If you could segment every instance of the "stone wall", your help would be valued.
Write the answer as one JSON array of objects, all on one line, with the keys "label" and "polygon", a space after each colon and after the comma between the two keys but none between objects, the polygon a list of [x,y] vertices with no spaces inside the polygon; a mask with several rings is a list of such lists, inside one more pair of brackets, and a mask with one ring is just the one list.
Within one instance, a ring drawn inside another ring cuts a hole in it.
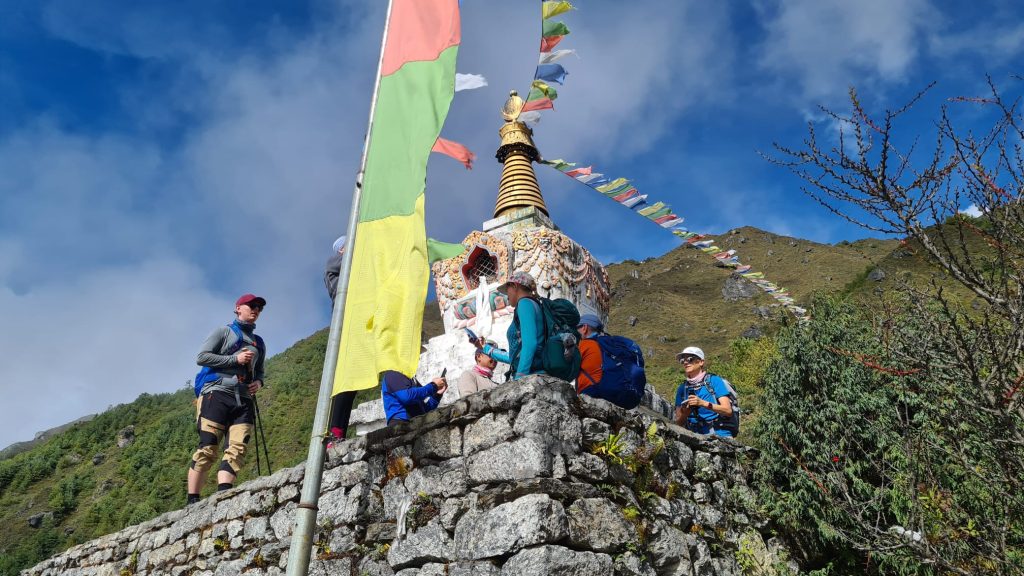
[{"label": "stone wall", "polygon": [[[416,420],[369,433],[330,451],[324,477],[310,573],[352,576],[475,575],[528,576],[769,574],[796,569],[784,562],[781,549],[763,535],[764,523],[756,514],[741,466],[755,452],[735,442],[691,434],[647,410],[625,411],[604,402],[576,396],[569,384],[537,375],[464,398]],[[70,549],[22,573],[30,575],[283,575],[304,470],[301,466],[260,478],[196,504]]]}]

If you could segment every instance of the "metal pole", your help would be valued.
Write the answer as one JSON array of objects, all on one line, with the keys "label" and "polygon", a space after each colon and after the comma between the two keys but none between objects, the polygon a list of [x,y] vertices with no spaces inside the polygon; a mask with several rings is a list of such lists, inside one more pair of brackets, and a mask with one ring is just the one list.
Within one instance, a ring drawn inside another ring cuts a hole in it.
[{"label": "metal pole", "polygon": [[327,429],[335,373],[337,367],[346,301],[350,278],[352,258],[356,248],[360,201],[367,158],[373,130],[373,122],[381,79],[382,66],[392,9],[392,0],[389,0],[368,123],[360,165],[355,184],[347,233],[347,244],[340,271],[325,358],[300,499],[296,512],[296,519],[288,557],[287,576],[307,576],[315,527],[325,454],[323,435]]}]

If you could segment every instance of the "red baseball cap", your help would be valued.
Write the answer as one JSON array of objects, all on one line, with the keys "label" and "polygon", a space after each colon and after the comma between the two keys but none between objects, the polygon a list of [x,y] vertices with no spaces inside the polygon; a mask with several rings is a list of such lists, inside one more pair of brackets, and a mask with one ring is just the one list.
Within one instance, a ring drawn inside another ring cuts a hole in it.
[{"label": "red baseball cap", "polygon": [[240,296],[236,302],[236,307],[245,304],[255,303],[259,306],[264,307],[266,304],[266,300],[263,298],[250,293]]}]

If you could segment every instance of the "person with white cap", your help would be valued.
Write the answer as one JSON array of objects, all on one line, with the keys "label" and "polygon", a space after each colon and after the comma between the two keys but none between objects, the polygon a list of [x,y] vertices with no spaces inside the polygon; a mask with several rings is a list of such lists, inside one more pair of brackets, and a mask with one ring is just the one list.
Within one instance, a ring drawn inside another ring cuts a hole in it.
[{"label": "person with white cap", "polygon": [[516,271],[511,274],[506,282],[499,287],[498,291],[508,296],[509,303],[514,309],[513,321],[507,330],[508,350],[504,351],[479,339],[474,340],[474,344],[486,354],[495,360],[510,365],[507,375],[508,381],[532,374],[544,372],[540,346],[544,331],[544,322],[540,305],[536,292],[536,281],[528,272]]},{"label": "person with white cap", "polygon": [[705,370],[705,352],[697,347],[689,346],[677,355],[677,360],[684,365],[686,380],[677,387],[675,403],[675,423],[697,433],[731,437],[735,435],[734,429],[730,424],[733,420],[734,411],[730,387],[724,379]]},{"label": "person with white cap", "polygon": [[[332,402],[329,425],[330,437],[328,444],[328,448],[332,447],[334,442],[338,441],[346,436],[353,403],[356,395],[356,391],[349,391],[340,393],[332,397]],[[343,258],[346,248],[347,236],[343,235],[334,241],[332,248],[333,252],[327,261],[324,278],[325,286],[333,305],[336,295],[337,285]]]}]

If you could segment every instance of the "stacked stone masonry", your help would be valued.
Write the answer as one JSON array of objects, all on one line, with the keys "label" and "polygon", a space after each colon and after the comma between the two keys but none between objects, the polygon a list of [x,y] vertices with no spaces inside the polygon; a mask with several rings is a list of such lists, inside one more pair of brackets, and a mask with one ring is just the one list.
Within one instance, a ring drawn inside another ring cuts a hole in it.
[{"label": "stacked stone masonry", "polygon": [[[356,576],[463,576],[611,575],[624,576],[776,574],[796,572],[780,546],[766,537],[742,468],[744,459],[757,457],[752,450],[732,441],[695,435],[646,410],[626,411],[603,401],[577,397],[569,385],[553,378],[533,376],[464,398],[423,417],[344,442],[330,451],[324,476],[309,574]],[[263,477],[193,505],[67,550],[22,573],[34,576],[74,574],[102,576],[140,575],[207,576],[284,574],[304,470],[301,465]]]}]

